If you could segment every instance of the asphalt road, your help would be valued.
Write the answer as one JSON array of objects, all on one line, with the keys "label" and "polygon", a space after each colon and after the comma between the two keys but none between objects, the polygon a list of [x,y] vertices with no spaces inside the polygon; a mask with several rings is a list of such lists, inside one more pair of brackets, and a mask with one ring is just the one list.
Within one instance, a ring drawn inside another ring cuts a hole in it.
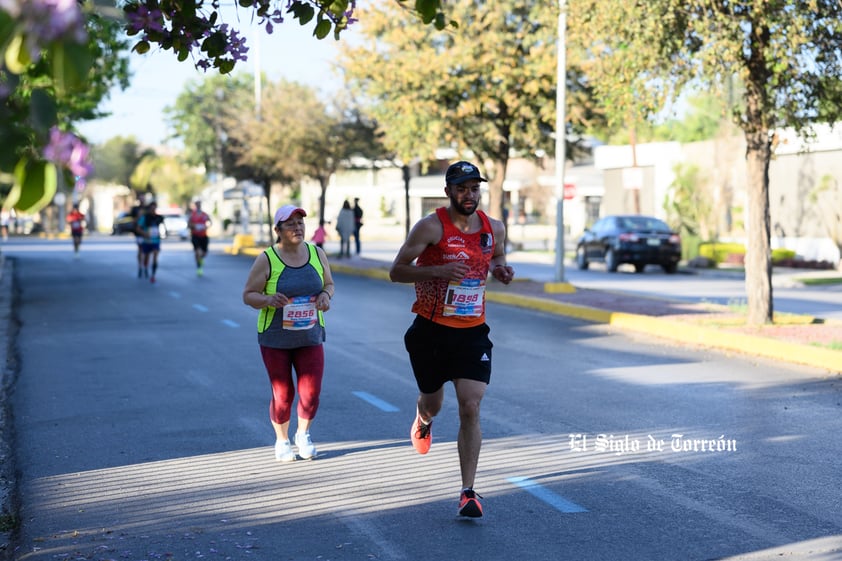
[{"label": "asphalt road", "polygon": [[218,559],[293,560],[584,560],[833,559],[842,557],[842,514],[838,494],[842,384],[814,370],[667,345],[571,319],[500,305],[489,306],[495,372],[483,405],[484,443],[476,489],[485,499],[486,517],[476,522],[455,517],[459,483],[455,442],[458,426],[452,388],[435,426],[433,448],[427,456],[416,456],[407,439],[416,394],[401,336],[410,322],[411,286],[337,274],[337,293],[327,317],[326,375],[320,411],[311,432],[321,455],[313,461],[274,462],[268,412],[269,388],[253,332],[257,313],[241,303],[240,295],[251,259],[212,253],[202,278],[195,278],[188,243],[165,241],[157,284],[137,279],[131,239],[86,239],[81,258],[72,259],[68,241],[34,241],[6,246],[5,255],[15,259],[21,327],[17,344],[21,364],[13,394],[22,520],[16,560]]}]

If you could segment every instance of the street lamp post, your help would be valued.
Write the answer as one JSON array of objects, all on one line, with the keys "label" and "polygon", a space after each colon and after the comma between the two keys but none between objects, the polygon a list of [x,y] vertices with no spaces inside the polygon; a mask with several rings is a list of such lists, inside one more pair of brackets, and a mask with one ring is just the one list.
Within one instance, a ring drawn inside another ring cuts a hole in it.
[{"label": "street lamp post", "polygon": [[566,58],[566,0],[559,0],[558,36],[557,53],[557,81],[555,153],[556,178],[555,178],[557,229],[555,255],[555,281],[561,283],[565,282],[564,259],[565,248],[564,237],[564,222],[563,213],[565,166],[566,162],[565,131]]}]

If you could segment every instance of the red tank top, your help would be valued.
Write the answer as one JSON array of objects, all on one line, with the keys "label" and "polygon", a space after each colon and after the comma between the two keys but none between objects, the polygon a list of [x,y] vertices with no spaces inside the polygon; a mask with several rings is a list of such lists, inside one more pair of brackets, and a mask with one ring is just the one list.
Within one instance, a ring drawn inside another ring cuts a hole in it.
[{"label": "red tank top", "polygon": [[417,266],[441,265],[455,261],[466,262],[471,268],[461,283],[451,282],[441,279],[415,282],[416,300],[412,307],[412,311],[434,322],[444,325],[463,328],[481,325],[485,320],[485,284],[495,245],[493,233],[488,217],[481,211],[476,211],[481,220],[481,229],[474,233],[465,233],[458,230],[453,224],[445,207],[436,209],[436,214],[443,227],[443,235],[437,244],[428,246],[417,258]]}]

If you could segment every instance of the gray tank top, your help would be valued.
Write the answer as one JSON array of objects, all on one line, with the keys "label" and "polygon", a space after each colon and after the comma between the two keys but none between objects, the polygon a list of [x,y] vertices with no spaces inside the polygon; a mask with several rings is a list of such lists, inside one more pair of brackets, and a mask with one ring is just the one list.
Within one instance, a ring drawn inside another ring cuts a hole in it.
[{"label": "gray tank top", "polygon": [[[283,349],[289,349],[322,344],[326,338],[324,327],[317,321],[313,327],[303,330],[289,330],[283,328],[283,308],[279,308],[275,313],[271,323],[265,331],[258,334],[258,343],[262,346]],[[285,266],[277,282],[277,291],[291,298],[301,296],[317,295],[323,289],[323,282],[315,268],[308,263],[302,266],[296,267]]]}]

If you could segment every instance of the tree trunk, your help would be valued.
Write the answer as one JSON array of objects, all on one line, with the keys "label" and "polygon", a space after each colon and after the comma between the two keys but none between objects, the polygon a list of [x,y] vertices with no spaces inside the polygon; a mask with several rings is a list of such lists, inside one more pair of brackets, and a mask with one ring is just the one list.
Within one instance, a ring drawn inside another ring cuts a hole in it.
[{"label": "tree trunk", "polygon": [[268,242],[270,245],[274,243],[273,232],[274,224],[272,224],[274,217],[274,212],[271,205],[271,179],[265,178],[262,182],[265,197],[267,205],[267,213],[260,218],[261,225],[260,229],[262,238],[263,234],[263,226],[262,226],[264,219],[266,220],[268,233]]},{"label": "tree trunk", "polygon": [[506,157],[493,161],[494,171],[493,177],[489,180],[489,203],[488,214],[492,217],[502,221],[504,215],[503,210],[504,199],[503,196],[503,185],[506,175],[508,161]]},{"label": "tree trunk", "polygon": [[771,278],[772,273],[770,240],[769,179],[769,165],[771,154],[771,144],[767,131],[760,130],[746,133],[747,147],[746,155],[747,161],[748,222],[747,230],[748,242],[745,260],[746,288],[748,303],[748,312],[747,323],[754,326],[771,323],[773,319],[773,304]]},{"label": "tree trunk", "polygon": [[326,193],[328,186],[329,182],[329,178],[326,178],[320,175],[319,180],[320,187],[319,206],[319,216],[320,222],[327,222],[325,214],[326,198]]}]

